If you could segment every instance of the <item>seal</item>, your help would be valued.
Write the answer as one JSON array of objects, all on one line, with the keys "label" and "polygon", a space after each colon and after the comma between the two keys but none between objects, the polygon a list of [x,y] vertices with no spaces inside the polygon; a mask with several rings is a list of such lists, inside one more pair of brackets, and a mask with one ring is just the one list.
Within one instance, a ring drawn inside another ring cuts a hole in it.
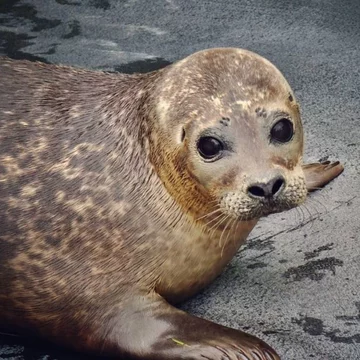
[{"label": "seal", "polygon": [[343,168],[339,162],[302,165],[303,133],[298,105],[290,86],[277,68],[259,55],[245,50],[229,48],[203,50],[156,72],[131,75],[101,72],[2,58],[0,64],[0,323],[21,333],[30,333],[83,352],[135,359],[211,359],[272,360],[280,358],[273,349],[257,337],[198,318],[177,309],[174,305],[198,292],[218,276],[241,246],[260,217],[292,208],[303,203],[309,191],[321,187],[341,173]]}]

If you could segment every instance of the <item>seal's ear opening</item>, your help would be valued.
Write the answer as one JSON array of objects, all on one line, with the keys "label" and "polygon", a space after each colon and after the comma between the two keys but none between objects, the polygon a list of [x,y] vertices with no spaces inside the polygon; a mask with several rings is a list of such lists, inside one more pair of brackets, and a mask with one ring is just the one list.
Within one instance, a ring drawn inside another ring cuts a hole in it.
[{"label": "seal's ear opening", "polygon": [[182,128],[181,138],[181,142],[184,142],[185,136],[185,130],[186,129]]}]

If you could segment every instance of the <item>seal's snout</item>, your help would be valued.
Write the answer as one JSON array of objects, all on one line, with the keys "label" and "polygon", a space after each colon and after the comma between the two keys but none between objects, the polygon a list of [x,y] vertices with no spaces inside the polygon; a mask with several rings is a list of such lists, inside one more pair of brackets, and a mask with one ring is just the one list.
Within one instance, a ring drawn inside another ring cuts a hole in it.
[{"label": "seal's snout", "polygon": [[251,180],[245,184],[234,187],[231,191],[227,191],[221,196],[220,207],[230,216],[235,217],[241,220],[248,220],[287,210],[299,205],[305,200],[307,192],[304,178],[299,171],[283,172],[276,172],[263,176],[261,180],[256,176],[251,176]]},{"label": "seal's snout", "polygon": [[249,186],[247,190],[248,195],[253,198],[258,199],[273,199],[279,196],[285,187],[285,180],[283,176],[277,176],[265,183],[256,183]]}]

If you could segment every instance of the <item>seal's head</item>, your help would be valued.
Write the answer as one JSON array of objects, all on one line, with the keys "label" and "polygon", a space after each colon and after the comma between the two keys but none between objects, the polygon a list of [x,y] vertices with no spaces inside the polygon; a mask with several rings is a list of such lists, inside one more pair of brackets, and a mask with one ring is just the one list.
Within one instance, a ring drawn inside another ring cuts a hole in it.
[{"label": "seal's head", "polygon": [[307,193],[304,176],[301,165],[303,149],[303,133],[299,110],[290,86],[277,68],[268,61],[260,56],[248,51],[237,49],[222,48],[201,51],[167,68],[157,85],[156,98],[153,103],[152,124],[157,130],[151,134],[151,152],[152,160],[168,190],[188,212],[195,217],[217,210],[240,220],[251,220],[270,213],[279,212],[296,206],[303,202]]}]

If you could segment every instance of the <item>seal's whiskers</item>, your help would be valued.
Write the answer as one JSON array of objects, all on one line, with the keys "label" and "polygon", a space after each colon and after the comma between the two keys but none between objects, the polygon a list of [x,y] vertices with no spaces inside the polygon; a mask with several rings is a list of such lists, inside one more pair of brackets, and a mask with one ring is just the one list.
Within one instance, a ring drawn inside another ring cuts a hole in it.
[{"label": "seal's whiskers", "polygon": [[215,210],[200,217],[196,218],[196,221],[206,218],[212,215],[221,211],[221,209],[219,208]]}]

